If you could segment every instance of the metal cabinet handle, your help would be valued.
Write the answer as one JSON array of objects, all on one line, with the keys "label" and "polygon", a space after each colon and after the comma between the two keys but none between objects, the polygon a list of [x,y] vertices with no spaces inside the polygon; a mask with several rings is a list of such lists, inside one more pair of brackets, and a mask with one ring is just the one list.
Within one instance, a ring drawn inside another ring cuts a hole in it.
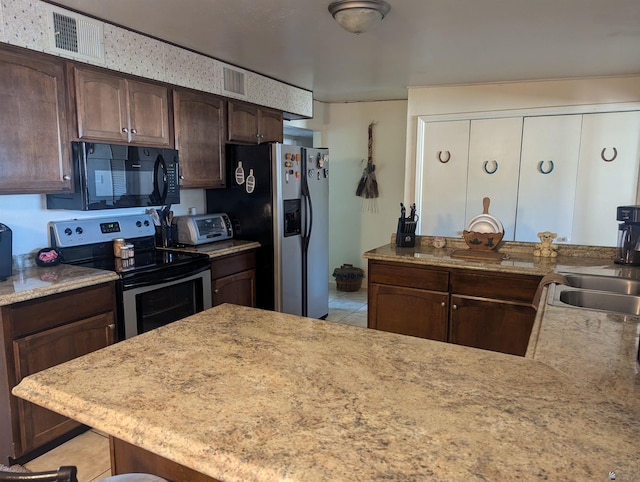
[{"label": "metal cabinet handle", "polygon": [[483,165],[483,167],[484,171],[488,174],[494,174],[498,169],[498,162],[495,160],[492,161],[493,165],[493,170],[489,171],[487,168],[489,161],[485,161]]},{"label": "metal cabinet handle", "polygon": [[442,156],[442,151],[438,151],[437,156],[439,162],[443,163],[447,163],[451,159],[451,155],[450,151],[444,151],[446,153],[446,159],[443,159]]},{"label": "metal cabinet handle", "polygon": [[617,156],[618,153],[616,147],[613,147],[613,157],[609,158],[606,158],[605,156],[605,152],[607,148],[603,148],[601,152],[601,157],[603,161],[607,162],[611,162],[615,160]]},{"label": "metal cabinet handle", "polygon": [[67,175],[64,175],[63,178],[63,180],[71,180],[71,176]]},{"label": "metal cabinet handle", "polygon": [[129,132],[127,128],[125,127],[123,127],[122,130],[123,133],[127,133]]},{"label": "metal cabinet handle", "polygon": [[545,174],[550,174],[554,169],[554,163],[551,159],[549,162],[548,160],[549,166],[549,168],[546,172],[543,168],[544,161],[540,161],[540,162],[538,165],[538,169],[540,173]]}]

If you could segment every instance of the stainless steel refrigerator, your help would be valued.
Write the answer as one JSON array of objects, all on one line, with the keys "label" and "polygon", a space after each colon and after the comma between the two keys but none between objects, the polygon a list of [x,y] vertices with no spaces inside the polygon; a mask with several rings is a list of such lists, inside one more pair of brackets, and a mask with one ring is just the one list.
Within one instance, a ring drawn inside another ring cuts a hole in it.
[{"label": "stainless steel refrigerator", "polygon": [[233,221],[236,238],[259,241],[262,247],[257,250],[256,289],[257,307],[315,318],[325,318],[328,313],[328,210],[329,188],[329,149],[312,149],[280,144],[262,144],[257,146],[241,145],[226,145],[226,171],[227,189],[207,189],[207,212],[227,212]]}]

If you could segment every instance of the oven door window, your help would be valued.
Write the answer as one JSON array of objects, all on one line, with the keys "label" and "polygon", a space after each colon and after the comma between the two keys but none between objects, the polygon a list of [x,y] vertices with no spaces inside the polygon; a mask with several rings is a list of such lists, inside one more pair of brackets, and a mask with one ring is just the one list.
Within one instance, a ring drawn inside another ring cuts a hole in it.
[{"label": "oven door window", "polygon": [[138,330],[138,334],[143,333],[186,317],[203,310],[202,279],[195,279],[148,291],[137,294],[135,299]]}]

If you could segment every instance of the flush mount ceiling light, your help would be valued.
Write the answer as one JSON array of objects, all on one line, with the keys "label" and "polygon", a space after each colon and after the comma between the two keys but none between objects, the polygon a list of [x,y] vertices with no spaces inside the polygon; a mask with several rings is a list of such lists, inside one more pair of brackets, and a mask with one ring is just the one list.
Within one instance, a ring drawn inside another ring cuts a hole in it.
[{"label": "flush mount ceiling light", "polygon": [[385,0],[366,0],[362,1],[348,0],[341,0],[333,2],[329,5],[328,9],[336,21],[346,30],[352,33],[358,34],[366,31],[374,25],[382,21],[390,10],[390,6]]}]

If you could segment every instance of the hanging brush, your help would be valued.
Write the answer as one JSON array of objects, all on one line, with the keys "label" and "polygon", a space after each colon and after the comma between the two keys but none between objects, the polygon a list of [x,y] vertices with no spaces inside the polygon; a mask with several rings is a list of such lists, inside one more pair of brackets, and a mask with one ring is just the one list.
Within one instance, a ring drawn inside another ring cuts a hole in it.
[{"label": "hanging brush", "polygon": [[368,127],[368,155],[367,162],[356,190],[356,195],[368,199],[374,199],[379,197],[379,192],[375,170],[375,166],[373,163],[373,128],[374,122],[371,122]]}]

